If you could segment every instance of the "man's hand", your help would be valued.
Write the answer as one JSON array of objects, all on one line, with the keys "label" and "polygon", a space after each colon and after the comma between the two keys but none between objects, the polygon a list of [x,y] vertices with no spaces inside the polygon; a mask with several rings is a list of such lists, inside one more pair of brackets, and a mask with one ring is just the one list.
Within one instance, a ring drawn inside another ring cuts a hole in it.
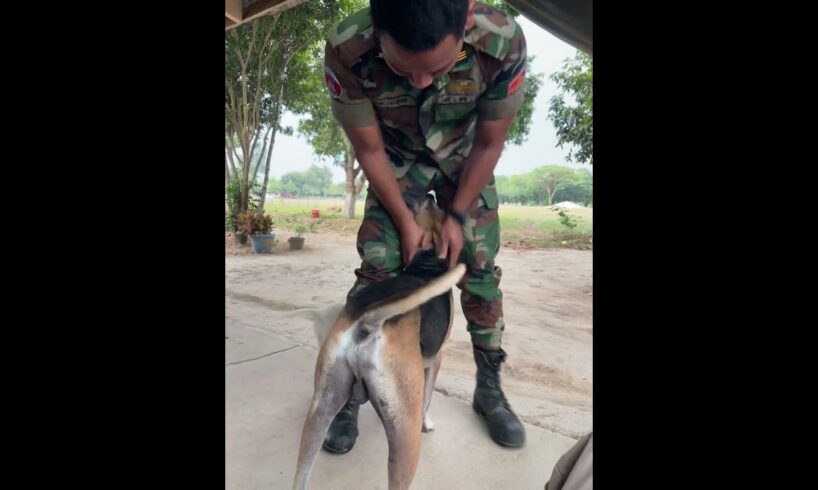
[{"label": "man's hand", "polygon": [[[460,178],[456,194],[448,208],[454,210],[472,210],[481,190],[491,181],[493,173],[503,148],[504,142],[514,118],[513,114],[500,119],[490,120],[478,120],[475,141],[470,153],[465,163]],[[462,226],[450,216],[444,224],[441,234],[442,243],[439,252],[439,257],[444,259],[448,256],[451,267],[455,266],[463,246]]]},{"label": "man's hand", "polygon": [[425,235],[423,231],[414,220],[407,220],[399,228],[402,255],[404,267],[408,266],[418,249],[428,247],[428,240],[425,239]]},{"label": "man's hand", "polygon": [[449,259],[450,267],[454,267],[456,264],[463,247],[463,232],[462,227],[455,219],[448,217],[444,223],[441,232],[441,245],[439,251],[439,258],[445,259],[448,255]]},{"label": "man's hand", "polygon": [[363,127],[345,127],[344,129],[355,151],[356,157],[368,180],[371,188],[382,205],[387,211],[395,224],[400,236],[402,261],[405,267],[409,264],[419,247],[429,247],[430,237],[424,237],[424,233],[415,221],[412,213],[405,203],[398,183],[389,165],[389,161],[384,149],[381,132],[377,123]]}]

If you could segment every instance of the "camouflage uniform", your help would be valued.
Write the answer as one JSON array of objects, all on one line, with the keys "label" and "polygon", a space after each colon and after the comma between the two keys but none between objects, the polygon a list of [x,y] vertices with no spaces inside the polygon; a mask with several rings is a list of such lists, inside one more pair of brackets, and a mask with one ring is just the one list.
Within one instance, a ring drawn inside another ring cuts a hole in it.
[{"label": "camouflage uniform", "polygon": [[[383,60],[367,8],[338,23],[328,40],[325,52],[325,79],[332,98],[332,112],[344,127],[358,127],[379,123],[386,152],[407,206],[414,209],[428,190],[435,190],[441,208],[446,209],[454,196],[463,167],[472,148],[478,120],[500,119],[514,114],[523,101],[526,52],[525,38],[519,26],[503,12],[475,3],[475,26],[467,32],[458,61],[449,73],[437,78],[426,89],[417,89],[405,78],[394,74]],[[467,211],[468,218],[464,226],[464,247],[459,260],[468,266],[467,274],[461,285],[461,302],[473,343],[490,348],[498,348],[504,326],[502,312],[501,269],[493,264],[499,245],[498,199],[493,179]],[[359,231],[357,245],[362,261],[351,295],[367,284],[394,276],[402,267],[399,233],[388,212],[370,190],[367,196],[363,221]]]}]

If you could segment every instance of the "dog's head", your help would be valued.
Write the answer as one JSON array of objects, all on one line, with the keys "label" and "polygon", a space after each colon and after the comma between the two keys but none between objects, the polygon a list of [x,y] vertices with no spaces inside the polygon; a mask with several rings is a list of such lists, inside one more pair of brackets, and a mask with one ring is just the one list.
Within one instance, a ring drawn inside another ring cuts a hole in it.
[{"label": "dog's head", "polygon": [[443,224],[446,218],[446,213],[438,207],[435,198],[432,194],[427,194],[415,210],[415,221],[424,232],[423,245],[431,244],[436,251],[441,243],[441,232]]}]

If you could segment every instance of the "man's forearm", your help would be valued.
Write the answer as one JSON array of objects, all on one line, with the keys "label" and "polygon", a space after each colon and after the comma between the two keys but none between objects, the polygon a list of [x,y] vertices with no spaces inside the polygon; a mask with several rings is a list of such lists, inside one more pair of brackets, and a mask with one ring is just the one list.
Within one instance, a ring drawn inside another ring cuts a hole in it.
[{"label": "man's forearm", "polygon": [[379,155],[377,152],[360,154],[355,154],[365,174],[370,185],[381,203],[389,213],[397,228],[401,228],[406,221],[414,219],[402,196],[398,183],[389,165],[386,153],[382,150]]},{"label": "man's forearm", "polygon": [[495,168],[498,162],[509,129],[514,118],[514,115],[502,119],[478,122],[474,145],[464,165],[464,169],[460,177],[457,192],[452,202],[452,210],[461,213],[469,209],[475,201],[483,188],[490,183]]},{"label": "man's forearm", "polygon": [[414,217],[404,201],[399,186],[391,168],[381,140],[380,130],[377,126],[359,128],[348,128],[346,132],[355,150],[356,157],[359,162],[370,185],[381,203],[389,213],[396,227],[400,229],[408,222],[414,222]]},{"label": "man's forearm", "polygon": [[456,194],[451,206],[452,210],[461,213],[469,209],[475,201],[483,188],[490,183],[502,149],[502,145],[474,145],[462,172]]}]

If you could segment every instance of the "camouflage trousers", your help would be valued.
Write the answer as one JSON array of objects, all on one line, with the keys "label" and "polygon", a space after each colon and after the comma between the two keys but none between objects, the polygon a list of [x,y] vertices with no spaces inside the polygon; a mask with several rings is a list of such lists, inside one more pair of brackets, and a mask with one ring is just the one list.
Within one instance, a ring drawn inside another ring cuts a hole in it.
[{"label": "camouflage trousers", "polygon": [[[477,200],[466,213],[468,217],[463,228],[464,245],[458,261],[467,265],[467,273],[458,285],[461,291],[461,304],[473,344],[494,350],[501,346],[501,337],[505,327],[502,310],[502,293],[499,287],[502,271],[494,262],[500,243],[500,232],[496,189],[493,182],[480,193]],[[397,275],[403,268],[399,233],[388,212],[370,189],[367,195],[363,220],[357,236],[357,249],[362,261],[361,267],[355,270],[357,280],[348,295],[353,295],[365,286]],[[456,192],[456,184],[451,181],[436,167],[416,162],[398,183],[407,206],[414,211],[429,191],[434,191],[439,205],[444,210],[448,208]]]}]

